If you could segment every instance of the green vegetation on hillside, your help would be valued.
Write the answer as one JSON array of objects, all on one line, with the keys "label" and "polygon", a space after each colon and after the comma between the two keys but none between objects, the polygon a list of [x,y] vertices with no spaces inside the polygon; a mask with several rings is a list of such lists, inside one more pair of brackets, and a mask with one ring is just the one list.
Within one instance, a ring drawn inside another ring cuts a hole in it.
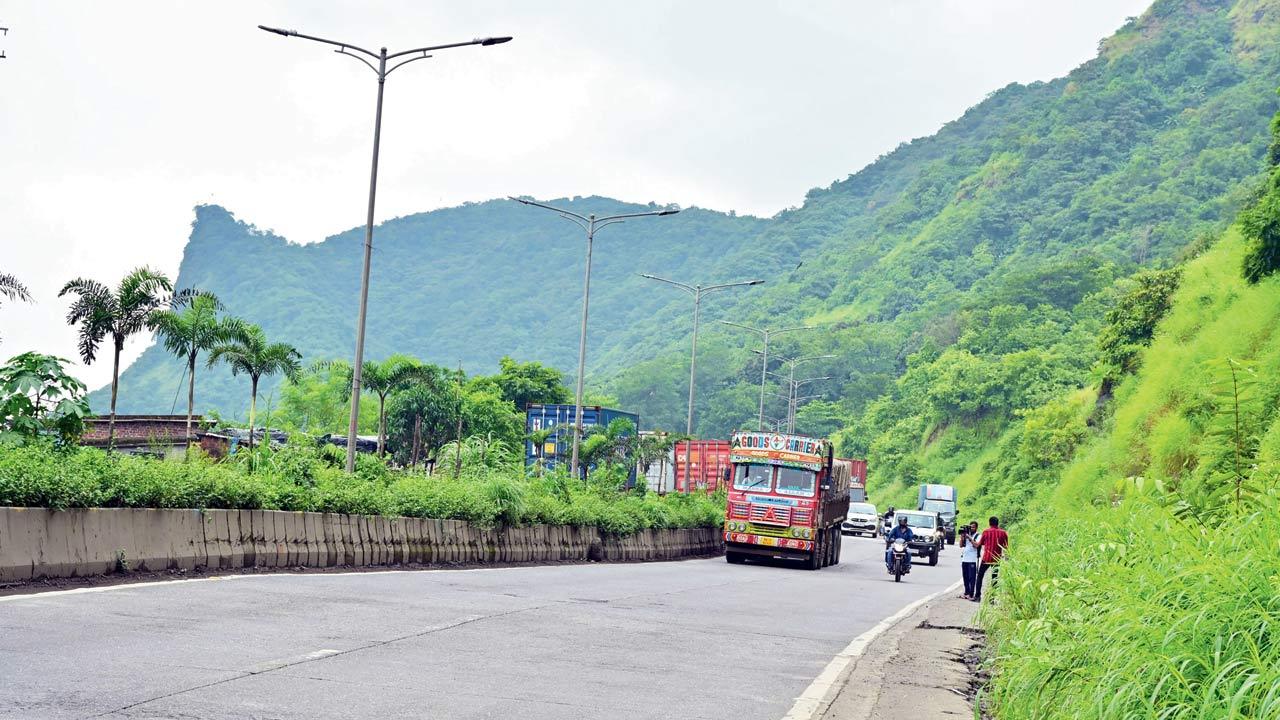
[{"label": "green vegetation on hillside", "polygon": [[[1043,510],[1015,534],[1015,550],[1003,568],[996,607],[987,613],[997,673],[990,693],[999,717],[1084,718],[1280,718],[1280,647],[1270,631],[1280,613],[1275,581],[1280,572],[1280,383],[1280,277],[1250,285],[1241,277],[1242,260],[1250,250],[1242,235],[1234,230],[1184,269],[1182,282],[1137,371],[1120,382],[1095,431],[1076,421],[1073,451],[1057,456],[1042,483],[1009,467],[989,466],[984,486],[1015,486]],[[978,496],[974,501],[999,503],[998,496]],[[1019,461],[1035,455],[1022,447]]]},{"label": "green vegetation on hillside", "polygon": [[[637,271],[701,283],[760,276],[768,281],[761,289],[709,298],[703,309],[696,432],[719,437],[755,419],[759,377],[756,337],[715,323],[720,318],[762,327],[823,323],[821,330],[781,336],[771,351],[780,357],[832,353],[839,359],[810,366],[814,375],[835,378],[809,386],[826,400],[800,414],[800,432],[839,430],[844,453],[871,452],[872,487],[954,476],[1023,412],[1060,393],[1086,385],[1098,351],[1093,339],[1128,276],[1141,268],[1171,266],[1191,239],[1218,234],[1248,199],[1264,155],[1280,69],[1280,23],[1270,1],[1161,2],[1102,44],[1099,56],[1060,79],[1002,88],[932,136],[905,144],[847,179],[809,193],[801,207],[764,220],[690,209],[671,217],[610,227],[597,240],[587,382],[640,414],[646,428],[681,428],[691,322],[684,298],[646,288]],[[567,222],[508,201],[490,201],[387,221],[375,236],[368,356],[379,360],[401,352],[444,366],[486,372],[504,354],[571,368],[575,358],[582,263],[582,239]],[[351,231],[315,245],[298,246],[239,222],[220,207],[200,207],[177,284],[215,291],[233,313],[262,325],[272,337],[296,344],[307,359],[348,357],[359,273],[358,232]],[[989,402],[953,383],[959,394],[936,394],[919,414],[900,402],[903,378],[912,371],[920,378],[974,379],[998,396]],[[182,369],[159,351],[149,351],[125,375],[125,387],[176,388]],[[225,415],[243,416],[247,399],[222,375],[207,372],[197,393]],[[563,201],[576,211],[605,213],[645,207],[592,197]],[[125,393],[126,410],[167,410],[167,393]],[[782,416],[782,401],[770,398],[768,415]]]},{"label": "green vegetation on hillside", "polygon": [[[988,693],[995,714],[1005,718],[1280,718],[1280,648],[1272,629],[1280,613],[1280,523],[1280,311],[1280,276],[1258,270],[1267,236],[1257,230],[1276,222],[1280,207],[1273,202],[1280,170],[1272,154],[1271,176],[1238,225],[1175,271],[1143,276],[1110,314],[1100,342],[1104,350],[1120,348],[1123,359],[1106,362],[1098,393],[1083,391],[1032,411],[1022,428],[1009,431],[982,464],[970,504],[998,511],[1033,510],[1002,569],[1001,586],[983,616],[992,640],[995,677]],[[1272,127],[1280,142],[1280,121]]]}]

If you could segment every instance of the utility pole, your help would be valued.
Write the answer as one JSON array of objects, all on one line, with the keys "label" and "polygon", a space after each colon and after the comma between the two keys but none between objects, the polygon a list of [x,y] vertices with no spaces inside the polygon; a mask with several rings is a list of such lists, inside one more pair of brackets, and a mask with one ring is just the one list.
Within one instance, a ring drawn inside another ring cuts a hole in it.
[{"label": "utility pole", "polygon": [[457,420],[455,440],[455,457],[454,480],[459,479],[462,462],[462,445],[461,445],[463,425],[463,408],[462,379],[463,371],[461,365],[459,365],[456,387],[457,403]]},{"label": "utility pole", "polygon": [[516,197],[508,198],[523,204],[556,212],[560,217],[577,225],[586,233],[586,258],[575,396],[575,410],[570,469],[570,474],[577,478],[580,443],[583,429],[582,420],[584,378],[590,286],[592,265],[593,242],[595,233],[609,225],[620,223],[630,218],[673,215],[679,212],[679,208],[669,208],[664,210],[599,217],[594,214],[584,216],[568,210]]},{"label": "utility pole", "polygon": [[693,327],[691,347],[690,375],[688,393],[687,423],[686,434],[692,437],[693,430],[694,405],[696,381],[696,357],[699,323],[700,305],[703,295],[713,292],[738,287],[745,287],[763,284],[766,281],[758,279],[706,286],[698,285],[690,285],[649,274],[641,274],[642,277],[671,285],[691,295],[694,300]]},{"label": "utility pole", "polygon": [[[346,472],[354,473],[365,333],[373,231],[384,87],[387,76],[396,69],[411,62],[432,57],[428,52],[472,45],[489,46],[505,43],[511,40],[510,36],[482,38],[464,42],[416,48],[389,54],[384,46],[377,54],[352,44],[306,35],[294,31],[258,25],[264,31],[287,37],[297,37],[339,47],[334,51],[357,59],[376,73],[378,85],[373,138],[372,162],[368,201],[359,309],[357,318],[356,341],[350,414],[347,441]],[[406,57],[388,68],[387,61]],[[369,60],[377,62],[376,68]]]}]

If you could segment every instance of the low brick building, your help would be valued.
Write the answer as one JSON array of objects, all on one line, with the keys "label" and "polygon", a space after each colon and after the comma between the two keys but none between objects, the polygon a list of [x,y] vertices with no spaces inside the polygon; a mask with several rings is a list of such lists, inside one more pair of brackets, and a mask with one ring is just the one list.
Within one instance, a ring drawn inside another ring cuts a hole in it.
[{"label": "low brick building", "polygon": [[[116,415],[114,448],[123,452],[169,456],[186,451],[186,415]],[[86,430],[80,441],[83,446],[106,448],[108,442],[108,417],[99,416],[86,419]],[[198,442],[204,433],[203,418],[197,415],[193,417],[192,440]]]}]

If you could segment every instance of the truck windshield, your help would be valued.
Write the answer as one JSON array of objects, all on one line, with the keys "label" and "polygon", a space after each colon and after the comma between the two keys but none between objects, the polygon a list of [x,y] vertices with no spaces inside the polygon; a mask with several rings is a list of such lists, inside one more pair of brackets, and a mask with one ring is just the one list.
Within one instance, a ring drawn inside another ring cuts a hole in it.
[{"label": "truck windshield", "polygon": [[955,511],[953,504],[948,501],[934,500],[926,500],[923,507],[921,509],[926,511],[935,512],[946,515],[953,514]]},{"label": "truck windshield", "polygon": [[770,490],[773,466],[758,464],[740,464],[735,467],[734,483],[733,487],[737,490],[753,490],[766,492]]},{"label": "truck windshield", "polygon": [[810,470],[784,467],[778,467],[777,494],[801,496],[812,496],[815,485],[815,473]]}]

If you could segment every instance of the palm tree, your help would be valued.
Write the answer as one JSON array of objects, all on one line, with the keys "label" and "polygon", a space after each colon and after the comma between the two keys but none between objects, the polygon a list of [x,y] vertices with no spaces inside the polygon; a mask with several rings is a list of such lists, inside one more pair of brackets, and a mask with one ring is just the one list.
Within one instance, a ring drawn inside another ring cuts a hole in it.
[{"label": "palm tree", "polygon": [[132,271],[123,278],[114,292],[104,284],[90,279],[78,278],[67,283],[59,293],[59,298],[72,292],[77,296],[67,315],[68,325],[80,325],[78,345],[80,357],[88,364],[94,362],[100,342],[109,336],[112,340],[113,367],[108,435],[108,447],[113,447],[118,387],[120,354],[128,337],[151,327],[152,313],[169,302],[172,285],[165,275],[146,267],[141,267]]},{"label": "palm tree", "polygon": [[12,275],[0,273],[0,294],[11,300],[19,300],[31,302],[31,297],[26,287]]},{"label": "palm tree", "polygon": [[635,441],[635,426],[626,418],[616,418],[605,427],[595,426],[589,428],[580,450],[580,470],[584,479],[587,475],[587,467],[599,464],[617,464],[627,461]]},{"label": "palm tree", "polygon": [[[386,435],[386,415],[385,406],[387,395],[396,390],[403,389],[415,381],[428,380],[431,376],[431,370],[414,359],[400,355],[394,355],[381,362],[365,361],[362,365],[361,389],[375,393],[379,400],[378,453],[380,458],[384,456]],[[348,385],[352,381],[349,376]]]},{"label": "palm tree", "polygon": [[210,351],[207,363],[209,367],[221,362],[230,366],[233,375],[247,374],[251,381],[251,401],[249,419],[249,448],[253,449],[253,437],[256,415],[256,401],[259,382],[263,376],[283,374],[291,380],[295,380],[300,372],[301,354],[292,346],[285,343],[269,343],[261,328],[253,324],[244,324],[229,340],[216,344]]},{"label": "palm tree", "polygon": [[[244,329],[244,323],[239,319],[230,317],[218,318],[216,313],[224,307],[213,293],[196,293],[186,302],[176,302],[169,309],[157,311],[152,315],[153,326],[167,351],[186,360],[188,377],[188,404],[186,422],[186,441],[191,442],[194,410],[194,391],[197,356],[202,351],[210,350],[216,345],[230,341]],[[179,310],[182,305],[186,305],[185,309]]]}]

